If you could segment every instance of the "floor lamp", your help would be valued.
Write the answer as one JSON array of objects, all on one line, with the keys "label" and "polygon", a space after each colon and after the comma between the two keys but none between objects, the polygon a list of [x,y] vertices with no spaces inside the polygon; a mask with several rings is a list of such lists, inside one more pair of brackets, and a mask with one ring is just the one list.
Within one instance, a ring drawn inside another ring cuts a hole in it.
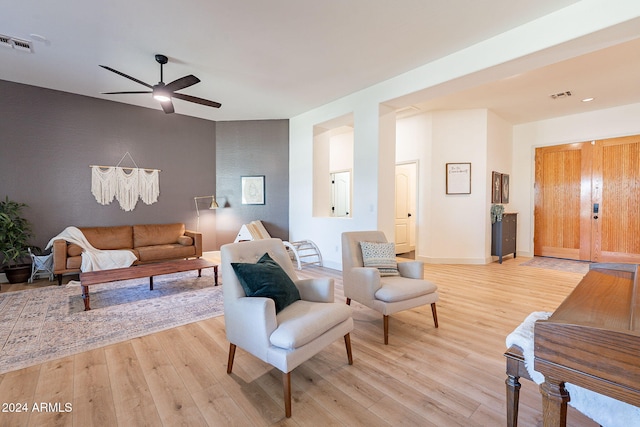
[{"label": "floor lamp", "polygon": [[197,224],[196,231],[199,231],[200,216],[198,204],[198,200],[201,199],[206,199],[211,198],[211,202],[208,208],[209,209],[216,209],[219,207],[213,195],[209,196],[198,196],[194,197],[194,203],[196,208],[197,216]]}]

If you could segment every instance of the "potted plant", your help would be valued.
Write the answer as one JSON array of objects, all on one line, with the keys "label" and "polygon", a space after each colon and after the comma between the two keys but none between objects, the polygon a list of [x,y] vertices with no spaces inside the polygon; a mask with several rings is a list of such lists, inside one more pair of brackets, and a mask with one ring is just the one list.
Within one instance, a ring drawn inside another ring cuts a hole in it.
[{"label": "potted plant", "polygon": [[505,209],[503,204],[493,204],[491,207],[490,211],[491,217],[491,223],[493,224],[496,222],[498,222],[502,221],[502,217]]},{"label": "potted plant", "polygon": [[30,263],[23,262],[29,257],[29,246],[28,241],[33,235],[30,222],[22,216],[22,210],[28,206],[24,203],[20,203],[10,200],[7,195],[4,201],[0,200],[0,252],[3,257],[4,272],[9,283],[17,283],[26,282],[29,277],[31,268]]}]

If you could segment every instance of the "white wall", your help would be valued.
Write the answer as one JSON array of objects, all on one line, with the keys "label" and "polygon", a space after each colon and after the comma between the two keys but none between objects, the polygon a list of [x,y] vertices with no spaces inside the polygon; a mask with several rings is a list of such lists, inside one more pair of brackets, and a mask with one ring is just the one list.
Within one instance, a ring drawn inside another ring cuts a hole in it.
[{"label": "white wall", "polygon": [[353,141],[354,137],[353,130],[349,132],[341,133],[330,138],[330,149],[329,168],[330,172],[339,172],[353,169]]},{"label": "white wall", "polygon": [[[623,23],[640,15],[640,3],[635,1],[611,2],[604,0],[583,0],[554,13],[358,92],[334,101],[290,119],[290,240],[311,239],[320,247],[326,267],[341,268],[340,236],[343,231],[370,229],[393,229],[387,222],[393,219],[393,182],[385,165],[395,170],[395,150],[389,146],[396,133],[390,121],[390,112],[383,108],[384,103],[394,99],[426,98],[453,92],[488,79],[500,78],[600,48],[599,40],[609,36],[608,43],[616,40],[616,31]],[[487,203],[489,148],[487,140],[497,120],[484,112],[484,141],[480,147],[474,145],[477,139],[462,128],[466,124],[442,116],[432,129],[434,140],[448,141],[457,148],[442,145],[433,147],[429,166],[433,169],[422,182],[430,182],[432,203],[424,209],[428,227],[450,230],[453,236],[435,231],[427,234],[427,241],[419,243],[426,258],[435,262],[446,262],[451,259],[463,262],[483,262],[489,243],[487,236],[488,210]],[[353,216],[349,218],[326,218],[313,216],[313,132],[314,126],[350,114],[354,116],[354,169]],[[472,194],[465,198],[444,198],[444,163],[461,161],[464,154],[472,163]],[[462,232],[455,227],[462,220],[457,212],[473,208],[473,225]],[[522,202],[516,203],[513,185],[511,195],[514,210],[523,211]],[[519,165],[513,165],[512,181],[520,180]],[[482,126],[477,117],[470,117],[477,131]],[[456,132],[462,139],[452,140],[448,132]],[[496,132],[501,135],[507,132],[503,129]],[[521,154],[514,151],[514,160]],[[621,42],[624,35],[617,35]]]},{"label": "white wall", "polygon": [[511,207],[519,212],[518,219],[518,231],[517,254],[525,256],[533,256],[533,220],[535,171],[534,167],[535,151],[536,147],[588,141],[621,136],[640,134],[640,103],[624,106],[519,125],[513,128],[513,167],[511,177]]},{"label": "white wall", "polygon": [[[512,152],[513,130],[512,125],[491,111],[488,115],[487,154],[487,169],[486,182],[488,206],[491,206],[492,170],[504,174],[509,174],[511,188],[512,176]],[[491,245],[491,226],[489,225],[486,231],[487,233],[486,238],[489,243],[486,248],[486,253],[487,259],[490,259]],[[511,190],[510,193],[510,203],[505,205],[505,212],[517,212],[511,200]],[[490,225],[490,214],[486,222]],[[491,259],[496,260],[498,256]],[[489,214],[489,209],[486,213]]]},{"label": "white wall", "polygon": [[424,163],[428,161],[431,148],[431,137],[432,131],[431,122],[432,114],[428,113],[421,114],[399,119],[396,122],[396,162],[401,163],[416,161],[420,163]]},{"label": "white wall", "polygon": [[[486,219],[487,203],[486,196],[487,110],[440,111],[433,113],[432,160],[430,221],[426,224],[427,230],[426,239],[420,239],[419,258],[425,261],[435,263],[486,263]],[[471,163],[471,194],[446,194],[446,163]]]}]

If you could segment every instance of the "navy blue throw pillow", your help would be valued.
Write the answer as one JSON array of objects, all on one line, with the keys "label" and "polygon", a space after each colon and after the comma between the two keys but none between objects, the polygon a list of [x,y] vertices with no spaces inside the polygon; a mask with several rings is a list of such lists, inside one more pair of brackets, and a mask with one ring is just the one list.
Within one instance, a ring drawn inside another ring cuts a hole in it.
[{"label": "navy blue throw pillow", "polygon": [[299,292],[293,281],[277,262],[272,259],[266,252],[256,264],[248,263],[231,263],[232,266],[245,292],[248,297],[267,297],[273,299],[275,303],[277,313],[294,302],[301,299]]}]

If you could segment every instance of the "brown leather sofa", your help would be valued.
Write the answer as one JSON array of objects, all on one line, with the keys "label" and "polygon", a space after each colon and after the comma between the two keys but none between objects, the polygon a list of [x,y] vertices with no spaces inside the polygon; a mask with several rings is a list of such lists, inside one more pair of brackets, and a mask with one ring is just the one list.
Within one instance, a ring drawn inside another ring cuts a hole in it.
[{"label": "brown leather sofa", "polygon": [[[183,223],[176,223],[172,224],[155,224],[124,226],[100,227],[78,227],[82,232],[91,245],[97,249],[108,250],[127,249],[133,252],[137,259],[133,265],[173,259],[198,258],[202,257],[202,234],[198,232],[188,231]],[[79,246],[60,239],[53,242],[53,250],[54,272],[58,279],[58,284],[62,283],[62,274],[80,272],[82,248]]]}]

